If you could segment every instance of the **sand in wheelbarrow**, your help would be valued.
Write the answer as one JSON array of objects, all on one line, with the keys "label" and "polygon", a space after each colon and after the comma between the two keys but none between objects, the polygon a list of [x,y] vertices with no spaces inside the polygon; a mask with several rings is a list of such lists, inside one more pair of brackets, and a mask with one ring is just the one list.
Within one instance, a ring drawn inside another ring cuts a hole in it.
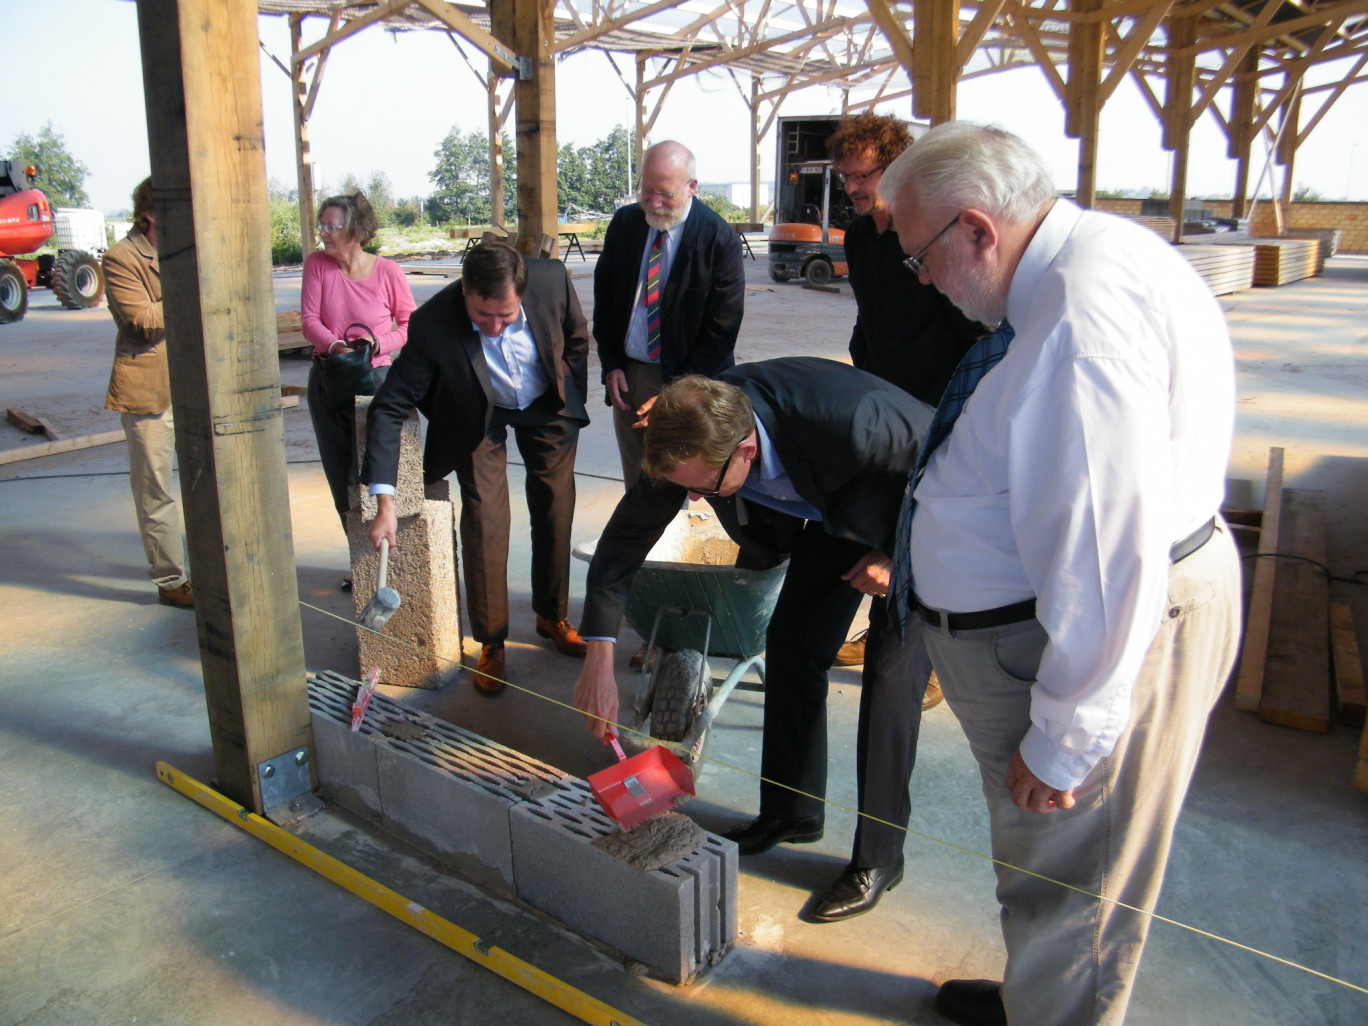
[{"label": "sand in wheelbarrow", "polygon": [[629,831],[619,831],[594,839],[593,845],[643,872],[649,872],[678,860],[699,848],[707,840],[707,833],[690,818],[680,813],[666,812],[644,821]]}]

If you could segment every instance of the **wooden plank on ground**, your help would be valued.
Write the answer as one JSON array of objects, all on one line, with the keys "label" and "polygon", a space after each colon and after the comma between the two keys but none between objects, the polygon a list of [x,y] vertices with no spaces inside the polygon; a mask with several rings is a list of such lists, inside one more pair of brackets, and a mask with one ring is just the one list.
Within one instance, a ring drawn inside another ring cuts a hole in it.
[{"label": "wooden plank on ground", "polygon": [[1284,488],[1280,521],[1278,568],[1269,633],[1265,674],[1258,716],[1263,721],[1310,731],[1327,732],[1331,721],[1331,675],[1329,641],[1329,582],[1324,568],[1327,558],[1324,492]]},{"label": "wooden plank on ground", "polygon": [[1368,696],[1357,639],[1352,608],[1346,603],[1330,603],[1331,646],[1340,722],[1347,726],[1364,727],[1368,706]]},{"label": "wooden plank on ground", "polygon": [[1236,708],[1252,712],[1259,708],[1263,685],[1277,561],[1272,555],[1277,551],[1280,522],[1284,451],[1282,447],[1271,447],[1270,451],[1263,513],[1257,557],[1254,562],[1254,578],[1240,659],[1236,690]]},{"label": "wooden plank on ground", "polygon": [[17,408],[6,408],[6,418],[10,424],[29,434],[40,434],[44,431],[42,423],[36,418]]},{"label": "wooden plank on ground", "polygon": [[68,438],[36,445],[7,450],[0,452],[0,465],[23,461],[55,454],[114,443],[125,439],[125,432],[118,430],[89,435]]}]

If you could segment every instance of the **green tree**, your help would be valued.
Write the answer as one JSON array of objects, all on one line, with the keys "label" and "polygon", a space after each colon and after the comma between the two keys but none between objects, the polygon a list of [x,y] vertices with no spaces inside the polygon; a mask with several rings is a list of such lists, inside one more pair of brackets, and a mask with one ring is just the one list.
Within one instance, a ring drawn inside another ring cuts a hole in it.
[{"label": "green tree", "polygon": [[696,196],[702,203],[720,215],[726,221],[740,221],[747,212],[743,208],[739,207],[726,197],[713,193],[700,193]]},{"label": "green tree", "polygon": [[1303,184],[1299,184],[1294,192],[1292,197],[1295,202],[1317,202],[1324,199],[1315,189]]},{"label": "green tree", "polygon": [[[88,174],[88,167],[68,151],[63,137],[48,121],[35,137],[22,133],[18,134],[8,148],[7,159],[24,164],[33,164],[38,170],[35,186],[44,192],[53,207],[86,207],[90,202],[83,186]],[[129,193],[136,183],[129,183]]]},{"label": "green tree", "polygon": [[[438,163],[428,176],[437,188],[428,200],[429,216],[435,225],[455,221],[471,224],[488,224],[491,219],[491,208],[488,139],[485,134],[474,130],[463,135],[454,127],[434,153]],[[511,223],[516,217],[516,155],[513,143],[505,133],[502,137],[504,156],[504,223]]]}]

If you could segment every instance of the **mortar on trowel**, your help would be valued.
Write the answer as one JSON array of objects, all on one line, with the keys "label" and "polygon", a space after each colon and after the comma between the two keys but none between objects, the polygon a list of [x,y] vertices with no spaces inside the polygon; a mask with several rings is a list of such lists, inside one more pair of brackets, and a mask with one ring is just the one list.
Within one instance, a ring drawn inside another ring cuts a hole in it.
[{"label": "mortar on trowel", "polygon": [[631,757],[626,756],[615,734],[610,732],[605,737],[605,743],[611,744],[619,760],[617,765],[590,775],[587,779],[593,795],[608,816],[620,824],[624,830],[630,830],[648,819],[670,810],[678,803],[695,795],[694,778],[687,766],[667,748],[658,745]]}]

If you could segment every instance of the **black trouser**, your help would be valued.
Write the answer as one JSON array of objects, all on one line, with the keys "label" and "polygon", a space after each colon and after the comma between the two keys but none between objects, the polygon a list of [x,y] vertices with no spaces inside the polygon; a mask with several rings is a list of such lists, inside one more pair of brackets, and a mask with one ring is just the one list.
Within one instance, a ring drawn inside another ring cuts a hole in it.
[{"label": "black trouser", "polygon": [[530,520],[532,605],[536,614],[555,623],[566,617],[569,585],[570,539],[576,492],[573,476],[580,422],[559,415],[560,399],[552,389],[523,411],[495,407],[485,436],[472,454],[458,463],[456,471],[461,495],[460,537],[472,636],[483,645],[503,641],[507,638],[509,614],[507,574],[510,521],[506,439],[510,427],[525,466],[525,491]]},{"label": "black trouser", "polygon": [[[866,547],[826,535],[819,522],[808,522],[790,553],[789,567],[767,632],[766,683],[762,775],[771,782],[761,784],[760,814],[784,817],[823,815],[827,770],[827,675],[863,597],[842,578],[868,551]],[[888,826],[860,819],[852,862],[862,867],[890,864],[900,856],[910,809],[908,783],[913,767],[922,700],[931,667],[916,623],[902,644],[888,622],[878,601],[877,622],[866,648],[857,743],[860,810],[894,825]]]},{"label": "black trouser", "polygon": [[[356,445],[355,404],[330,409],[324,395],[320,369],[316,363],[310,369],[307,390],[307,400],[323,470],[332,494],[335,507],[345,526],[345,515],[350,505],[351,491],[360,482]],[[388,365],[374,368],[378,386],[387,376],[389,369]]]}]

